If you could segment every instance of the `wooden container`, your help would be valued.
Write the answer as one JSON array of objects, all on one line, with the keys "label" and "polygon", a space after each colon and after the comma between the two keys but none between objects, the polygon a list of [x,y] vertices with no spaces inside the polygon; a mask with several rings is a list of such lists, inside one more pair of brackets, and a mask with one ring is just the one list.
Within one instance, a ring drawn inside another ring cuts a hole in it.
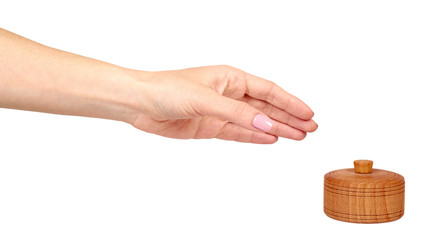
[{"label": "wooden container", "polygon": [[334,219],[347,222],[360,223],[382,223],[396,220],[402,217],[404,213],[405,182],[403,177],[396,173],[384,170],[376,169],[372,169],[373,162],[369,160],[356,160],[354,163],[355,168],[343,169],[332,171],[328,173],[324,176],[324,211],[327,216]]}]

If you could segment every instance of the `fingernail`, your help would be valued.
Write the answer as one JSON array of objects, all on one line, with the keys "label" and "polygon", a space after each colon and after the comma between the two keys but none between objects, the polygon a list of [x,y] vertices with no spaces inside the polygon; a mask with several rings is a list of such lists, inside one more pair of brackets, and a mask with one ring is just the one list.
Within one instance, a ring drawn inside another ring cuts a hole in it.
[{"label": "fingernail", "polygon": [[270,118],[266,116],[261,114],[257,114],[253,120],[252,125],[256,128],[260,130],[265,132],[269,132],[272,127],[273,123],[273,122]]}]

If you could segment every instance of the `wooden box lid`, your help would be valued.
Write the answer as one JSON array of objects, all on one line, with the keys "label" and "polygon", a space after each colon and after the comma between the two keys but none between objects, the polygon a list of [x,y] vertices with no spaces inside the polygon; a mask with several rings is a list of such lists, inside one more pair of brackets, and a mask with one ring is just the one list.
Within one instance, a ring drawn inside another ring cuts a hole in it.
[{"label": "wooden box lid", "polygon": [[404,209],[405,182],[403,177],[396,173],[384,170],[372,168],[373,162],[369,160],[356,160],[354,163],[354,168],[336,170],[328,173],[324,176],[324,211],[326,215],[334,219],[342,221],[358,223],[379,223],[397,220],[403,216]]}]

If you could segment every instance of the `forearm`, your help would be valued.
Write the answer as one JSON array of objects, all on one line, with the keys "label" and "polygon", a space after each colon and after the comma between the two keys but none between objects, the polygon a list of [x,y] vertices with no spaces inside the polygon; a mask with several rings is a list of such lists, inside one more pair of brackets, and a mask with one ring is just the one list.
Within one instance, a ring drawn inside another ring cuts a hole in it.
[{"label": "forearm", "polygon": [[110,64],[47,47],[4,30],[0,28],[0,107],[60,114],[85,116],[110,119],[131,122],[136,117],[139,100],[138,83],[134,76],[136,72]]}]

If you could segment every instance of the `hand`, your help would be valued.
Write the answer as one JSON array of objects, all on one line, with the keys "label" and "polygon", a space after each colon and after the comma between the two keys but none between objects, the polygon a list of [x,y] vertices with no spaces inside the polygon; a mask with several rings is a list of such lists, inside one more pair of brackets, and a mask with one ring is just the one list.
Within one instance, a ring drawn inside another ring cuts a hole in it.
[{"label": "hand", "polygon": [[274,83],[229,66],[210,66],[172,71],[154,72],[138,72],[138,77],[144,90],[141,94],[145,97],[138,109],[137,117],[130,123],[135,127],[144,131],[167,137],[184,139],[195,138],[215,138],[255,143],[275,143],[279,137],[301,140],[305,138],[307,132],[314,132],[317,128],[317,124],[311,119],[314,115],[311,109],[303,102],[279,87]]}]

